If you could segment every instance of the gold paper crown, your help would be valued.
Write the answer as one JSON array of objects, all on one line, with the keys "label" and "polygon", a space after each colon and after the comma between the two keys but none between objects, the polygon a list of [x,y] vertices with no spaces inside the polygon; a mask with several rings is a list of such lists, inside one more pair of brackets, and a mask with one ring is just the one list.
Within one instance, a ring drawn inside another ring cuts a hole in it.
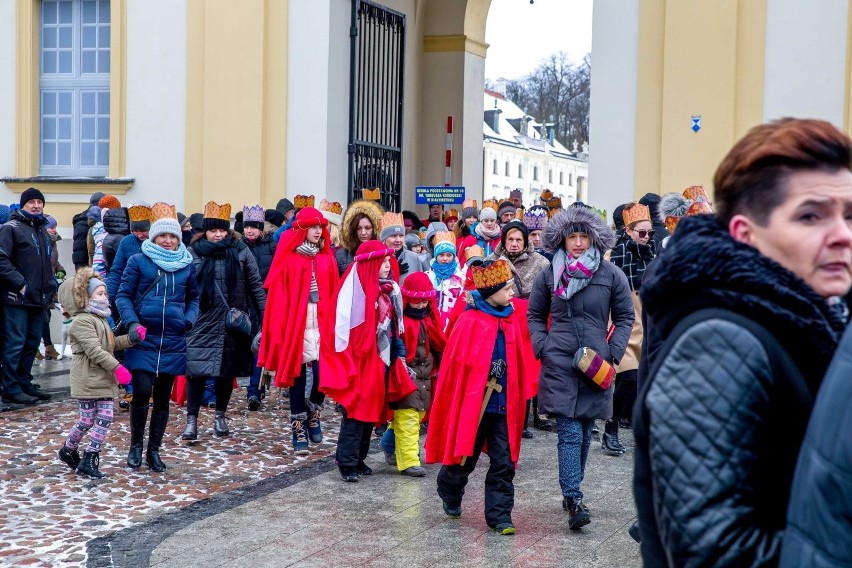
[{"label": "gold paper crown", "polygon": [[152,223],[161,219],[177,219],[176,211],[176,207],[163,202],[157,202],[150,208],[150,219]]},{"label": "gold paper crown", "polygon": [[365,188],[362,191],[362,195],[363,199],[373,201],[378,201],[381,199],[380,190],[378,187],[373,189]]},{"label": "gold paper crown", "polygon": [[142,205],[134,205],[128,208],[129,221],[133,222],[150,221],[151,219],[152,212],[150,207]]},{"label": "gold paper crown", "polygon": [[469,208],[474,208],[474,209],[478,208],[478,204],[477,200],[471,199],[467,199],[463,201],[462,205],[462,209]]},{"label": "gold paper crown", "polygon": [[435,233],[433,240],[433,249],[439,242],[448,242],[455,246],[456,242],[456,236],[453,232],[449,231],[439,231]]},{"label": "gold paper crown", "polygon": [[321,211],[325,211],[339,215],[342,215],[343,210],[342,205],[338,202],[330,202],[324,199],[320,202],[319,209]]},{"label": "gold paper crown", "polygon": [[665,219],[665,226],[669,233],[674,234],[677,226],[681,218],[677,216],[667,216]]},{"label": "gold paper crown", "polygon": [[381,218],[379,223],[380,227],[380,232],[389,227],[397,226],[404,227],[404,220],[402,214],[388,211],[384,213]]},{"label": "gold paper crown", "polygon": [[523,207],[518,207],[517,209],[516,207],[516,212],[515,219],[523,221],[524,215],[524,211],[525,211]]},{"label": "gold paper crown", "polygon": [[686,199],[689,199],[695,201],[702,201],[711,202],[709,197],[705,190],[703,185],[696,185],[688,187],[684,190],[683,195]]},{"label": "gold paper crown", "polygon": [[685,216],[690,216],[704,214],[713,214],[714,212],[712,206],[708,202],[701,200],[694,202],[689,208]]},{"label": "gold paper crown", "polygon": [[492,208],[495,212],[498,211],[499,205],[497,201],[492,199],[489,199],[484,201],[483,205],[483,209],[488,208]]},{"label": "gold paper crown", "polygon": [[217,219],[225,221],[230,221],[231,209],[231,205],[226,203],[221,205],[211,201],[206,203],[204,207],[203,217],[209,219]]},{"label": "gold paper crown", "polygon": [[314,203],[315,199],[313,195],[296,195],[294,199],[294,207],[297,209],[301,209],[307,207],[314,207]]},{"label": "gold paper crown", "polygon": [[562,202],[560,197],[552,197],[547,200],[547,207],[551,209],[555,209],[562,208]]},{"label": "gold paper crown", "polygon": [[540,200],[546,202],[553,198],[553,193],[551,190],[547,189],[542,192],[540,196]]},{"label": "gold paper crown", "polygon": [[625,207],[622,211],[622,216],[625,227],[641,221],[651,221],[650,209],[645,205],[636,203],[629,208]]},{"label": "gold paper crown", "polygon": [[444,219],[445,221],[449,219],[455,218],[457,220],[459,217],[459,211],[456,209],[452,208],[445,212]]},{"label": "gold paper crown", "polygon": [[483,248],[478,245],[470,245],[465,251],[465,255],[467,259],[476,258],[484,258],[485,254]]},{"label": "gold paper crown", "polygon": [[504,259],[500,259],[487,266],[475,266],[471,267],[474,283],[477,289],[488,288],[499,285],[504,284],[513,278],[509,263]]}]

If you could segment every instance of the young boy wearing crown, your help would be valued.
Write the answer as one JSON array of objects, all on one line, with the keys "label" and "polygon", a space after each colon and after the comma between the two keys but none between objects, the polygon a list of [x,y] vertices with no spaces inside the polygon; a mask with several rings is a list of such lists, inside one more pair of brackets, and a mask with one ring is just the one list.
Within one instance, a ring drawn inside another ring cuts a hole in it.
[{"label": "young boy wearing crown", "polygon": [[514,289],[509,263],[502,259],[471,266],[476,290],[471,292],[473,302],[454,325],[441,364],[425,447],[427,463],[443,463],[437,482],[437,491],[443,502],[444,512],[451,518],[461,517],[461,504],[468,478],[474,469],[485,444],[491,462],[485,481],[485,519],[490,528],[503,535],[516,534],[511,515],[514,502],[513,478],[519,455],[526,401],[537,393],[537,380],[524,371],[521,329],[513,314],[512,300]]}]

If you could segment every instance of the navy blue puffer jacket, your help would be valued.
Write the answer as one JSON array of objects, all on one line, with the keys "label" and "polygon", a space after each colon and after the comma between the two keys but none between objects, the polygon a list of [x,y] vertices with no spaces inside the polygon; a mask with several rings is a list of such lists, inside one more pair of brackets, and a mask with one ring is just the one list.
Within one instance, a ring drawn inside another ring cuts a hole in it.
[{"label": "navy blue puffer jacket", "polygon": [[[142,252],[132,256],[124,269],[116,299],[116,303],[123,322],[127,326],[137,322],[147,328],[147,335],[143,342],[126,351],[124,363],[129,370],[141,370],[169,375],[185,375],[186,361],[186,334],[198,317],[199,303],[196,273],[192,264],[174,272],[162,271]],[[144,298],[140,296],[161,271],[164,276]]]}]

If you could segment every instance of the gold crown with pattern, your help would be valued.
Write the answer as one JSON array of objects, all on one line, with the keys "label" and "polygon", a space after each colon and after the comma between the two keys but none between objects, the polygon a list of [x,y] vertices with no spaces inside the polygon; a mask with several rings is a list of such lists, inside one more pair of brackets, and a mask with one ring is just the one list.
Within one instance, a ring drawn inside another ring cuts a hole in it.
[{"label": "gold crown with pattern", "polygon": [[319,209],[321,211],[326,211],[338,215],[342,215],[343,210],[342,205],[338,202],[330,202],[325,199],[320,202]]},{"label": "gold crown with pattern", "polygon": [[484,258],[485,254],[483,248],[478,245],[470,245],[465,251],[465,255],[467,259],[476,258]]},{"label": "gold crown with pattern", "polygon": [[380,189],[377,187],[372,189],[368,188],[362,189],[362,198],[366,200],[373,201],[380,201],[381,197]]},{"label": "gold crown with pattern", "polygon": [[150,219],[152,223],[161,219],[177,219],[176,207],[163,202],[156,202],[150,209]]},{"label": "gold crown with pattern", "polygon": [[498,211],[499,205],[497,201],[492,199],[489,199],[484,201],[483,205],[483,209],[488,208],[492,208],[495,212]]},{"label": "gold crown with pattern", "polygon": [[686,188],[683,192],[683,196],[687,199],[695,201],[704,201],[710,203],[711,201],[703,185],[696,185]]},{"label": "gold crown with pattern", "polygon": [[459,216],[459,211],[456,209],[452,208],[448,210],[447,210],[445,214],[444,215],[444,219],[445,223],[446,221],[454,219],[454,220],[458,220]]},{"label": "gold crown with pattern", "polygon": [[314,203],[315,199],[313,195],[296,195],[294,198],[294,206],[296,209],[300,209],[308,207],[314,207]]},{"label": "gold crown with pattern", "polygon": [[521,207],[517,207],[519,208],[516,208],[516,212],[515,219],[518,220],[523,221],[525,208]]},{"label": "gold crown with pattern", "polygon": [[649,207],[639,203],[635,203],[629,208],[625,207],[622,211],[623,224],[628,227],[635,223],[642,221],[651,221],[651,217]]},{"label": "gold crown with pattern", "polygon": [[508,261],[504,259],[500,259],[487,266],[472,266],[471,269],[474,283],[477,289],[488,288],[504,284],[513,278],[510,266]]},{"label": "gold crown with pattern", "polygon": [[204,207],[203,218],[212,219],[217,219],[225,221],[230,221],[231,211],[231,205],[227,203],[221,205],[211,201],[206,203]]},{"label": "gold crown with pattern", "polygon": [[385,230],[386,228],[396,226],[400,227],[404,227],[404,220],[402,214],[388,211],[383,214],[380,220],[380,232]]},{"label": "gold crown with pattern", "polygon": [[456,242],[456,235],[451,231],[439,231],[434,234],[433,240],[433,248],[438,244],[442,242],[448,242],[455,246]]},{"label": "gold crown with pattern", "polygon": [[134,205],[128,208],[128,214],[130,222],[134,222],[151,221],[152,211],[150,207],[143,205]]},{"label": "gold crown with pattern", "polygon": [[478,208],[478,204],[477,200],[471,199],[467,199],[463,201],[462,205],[462,209],[470,208],[474,208],[474,209]]}]

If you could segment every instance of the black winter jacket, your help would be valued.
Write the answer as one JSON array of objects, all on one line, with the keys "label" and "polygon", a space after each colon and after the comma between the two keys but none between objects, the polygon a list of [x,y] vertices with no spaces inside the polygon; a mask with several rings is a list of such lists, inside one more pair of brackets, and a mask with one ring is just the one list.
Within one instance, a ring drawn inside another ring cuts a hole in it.
[{"label": "black winter jacket", "polygon": [[844,325],[819,296],[800,279],[753,248],[734,241],[713,216],[685,217],[652,270],[646,273],[640,293],[649,324],[666,342],[656,351],[634,409],[633,424],[637,447],[635,462],[634,489],[638,510],[643,560],[647,566],[769,566],[778,564],[793,470],[815,394]]},{"label": "black winter jacket", "polygon": [[277,244],[274,240],[272,233],[265,233],[257,242],[253,244],[246,239],[242,240],[248,247],[255,259],[262,283],[264,283],[271,267]]},{"label": "black winter jacket", "polygon": [[119,245],[124,236],[130,234],[130,229],[128,213],[125,207],[109,209],[104,216],[103,221],[103,225],[106,232],[102,245],[102,251],[107,269],[107,273],[111,270]]},{"label": "black winter jacket", "polygon": [[225,329],[225,317],[229,308],[233,307],[250,314],[255,310],[262,322],[265,305],[265,292],[254,257],[242,240],[236,242],[239,250],[240,273],[236,281],[235,289],[229,292],[226,284],[225,259],[201,258],[191,247],[196,273],[202,279],[202,262],[215,262],[215,277],[224,296],[231,299],[231,306],[226,306],[212,285],[213,297],[210,306],[202,306],[198,319],[187,337],[187,361],[186,376],[191,377],[237,377],[251,375],[253,356],[251,349],[251,337],[239,335]]},{"label": "black winter jacket", "polygon": [[[565,300],[553,294],[553,268],[550,264],[535,280],[529,300],[527,316],[534,353],[541,361],[541,373],[539,383],[539,412],[572,418],[597,418],[608,419],[612,417],[613,387],[604,391],[583,377],[572,368],[573,356],[580,347],[591,347],[611,363],[621,358],[625,353],[635,316],[626,277],[622,271],[606,260],[602,260],[588,285],[569,300]],[[606,339],[610,317],[616,328],[610,342]],[[574,324],[569,316],[569,302],[581,336],[578,340]]]},{"label": "black winter jacket", "polygon": [[[3,304],[43,308],[54,299],[58,288],[51,262],[53,244],[46,230],[47,221],[44,217],[36,218],[28,217],[19,210],[12,214],[10,221],[0,226],[0,289]],[[20,290],[26,286],[24,294],[20,295]]]},{"label": "black winter jacket", "polygon": [[73,238],[72,261],[76,268],[84,267],[89,265],[88,241],[87,241],[90,224],[87,216],[88,208],[82,212],[75,215],[72,220],[73,226]]},{"label": "black winter jacket", "polygon": [[852,327],[849,327],[843,337],[817,397],[795,471],[787,519],[788,524],[781,554],[781,568],[798,568],[804,566],[819,568],[836,568],[852,566],[852,434],[852,414],[850,407],[852,396]]}]

